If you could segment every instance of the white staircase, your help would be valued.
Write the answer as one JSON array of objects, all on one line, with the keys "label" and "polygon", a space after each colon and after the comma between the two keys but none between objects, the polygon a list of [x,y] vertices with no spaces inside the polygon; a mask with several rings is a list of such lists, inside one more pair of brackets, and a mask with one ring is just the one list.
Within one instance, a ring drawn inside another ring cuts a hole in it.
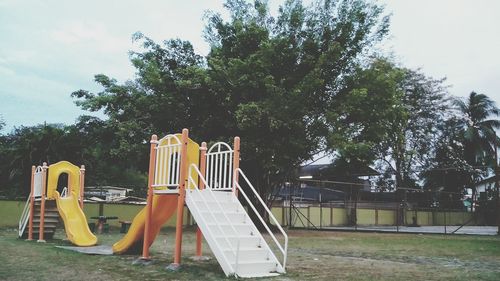
[{"label": "white staircase", "polygon": [[186,203],[220,265],[227,276],[231,275],[235,275],[239,277],[256,277],[275,276],[284,273],[284,269],[279,262],[235,195],[231,192],[223,191],[213,191],[209,188],[201,190],[197,190],[191,189],[186,191]]}]

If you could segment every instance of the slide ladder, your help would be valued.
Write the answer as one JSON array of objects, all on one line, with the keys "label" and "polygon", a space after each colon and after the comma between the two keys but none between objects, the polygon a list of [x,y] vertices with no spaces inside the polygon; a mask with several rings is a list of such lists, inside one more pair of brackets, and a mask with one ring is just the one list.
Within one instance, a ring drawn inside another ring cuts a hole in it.
[{"label": "slide ladder", "polygon": [[[54,200],[47,200],[45,205],[44,228],[44,237],[48,239],[52,239],[59,221],[59,214]],[[23,213],[19,222],[19,237],[24,239],[28,238],[28,226],[29,218],[30,206],[29,202],[30,198],[28,198]],[[34,205],[33,222],[33,233],[37,238],[39,235],[39,226],[41,217],[40,206],[41,199],[35,199]]]},{"label": "slide ladder", "polygon": [[[97,244],[97,238],[90,230],[87,223],[86,217],[83,211],[84,165],[80,168],[66,161],[61,161],[48,166],[44,162],[42,166],[32,166],[31,191],[20,219],[19,224],[19,237],[31,240],[37,234],[39,241],[45,241],[45,238],[52,239],[60,219],[64,222],[65,232],[69,241],[78,246],[91,246]],[[57,189],[60,174],[67,174],[68,181],[66,186],[60,195]]]},{"label": "slide ladder", "polygon": [[[195,165],[191,165],[188,181],[190,187],[186,191],[186,203],[193,217],[196,221],[213,253],[227,276],[234,275],[241,277],[258,277],[275,276],[285,272],[286,252],[288,240],[287,236],[281,227],[277,224],[284,237],[284,247],[280,244],[258,213],[257,214],[272,238],[277,243],[277,247],[282,253],[284,259],[280,262],[241,204],[234,192],[223,189],[212,189]],[[199,189],[197,180],[192,177],[192,170],[196,171],[205,188]],[[249,199],[239,184],[235,184],[245,199]],[[255,207],[248,201],[249,206],[255,211]],[[248,180],[238,168],[238,173],[242,174],[244,179]],[[266,206],[269,216],[275,220]],[[251,186],[256,195],[263,202]]]},{"label": "slide ladder", "polygon": [[[37,166],[39,167],[32,166],[32,175],[31,190],[19,221],[18,234],[19,237],[24,239],[29,238],[29,221],[31,213],[33,217],[32,224],[32,235],[31,239],[43,237],[45,238],[52,239],[59,221],[59,214],[54,200],[46,200],[43,214],[42,216],[41,206],[42,196],[44,196],[44,186],[43,181],[44,170],[42,166]],[[43,235],[40,235],[40,224],[43,218]]]},{"label": "slide ladder", "polygon": [[[147,205],[135,219],[129,231],[133,233],[113,246],[114,253],[125,252],[133,244],[143,244],[142,255],[136,263],[149,263],[151,259],[149,249],[163,221],[156,221],[155,199],[168,196],[175,199],[170,204],[172,213],[176,207],[176,224],[174,260],[167,268],[171,270],[177,270],[181,264],[182,241],[182,230],[184,202],[199,226],[196,237],[196,257],[202,257],[201,244],[202,234],[226,275],[226,276],[249,277],[260,277],[275,276],[285,272],[288,237],[271,212],[239,167],[239,138],[235,136],[234,149],[224,142],[217,142],[208,150],[205,142],[201,146],[189,139],[188,130],[183,128],[182,134],[168,135],[158,141],[157,136],[152,134],[150,145],[150,152]],[[282,234],[284,242],[280,243],[245,192],[250,192],[253,199],[254,198]],[[267,231],[267,235],[262,235],[238,199],[238,193],[246,200],[246,204]],[[237,180],[241,177],[246,182],[245,191]],[[267,239],[275,242],[269,245]]]}]

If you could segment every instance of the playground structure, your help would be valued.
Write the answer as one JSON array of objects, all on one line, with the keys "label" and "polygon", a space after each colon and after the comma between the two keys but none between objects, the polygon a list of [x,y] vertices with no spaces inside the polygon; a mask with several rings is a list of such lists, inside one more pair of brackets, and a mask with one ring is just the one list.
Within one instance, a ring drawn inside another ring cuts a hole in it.
[{"label": "playground structure", "polygon": [[[33,240],[33,234],[38,232],[38,242],[44,242],[47,234],[49,239],[54,235],[55,229],[60,217],[63,220],[67,237],[69,241],[78,246],[94,246],[97,242],[97,238],[89,229],[85,215],[83,211],[84,165],[80,168],[66,161],[63,161],[47,166],[45,162],[42,166],[32,168],[31,192],[19,223],[19,237],[27,236],[27,240]],[[64,188],[61,195],[57,190],[59,176],[64,173],[68,175],[67,187]],[[38,229],[34,228],[37,223]]]},{"label": "playground structure", "polygon": [[[142,255],[139,260],[147,262],[151,259],[149,249],[163,224],[176,213],[175,249],[173,262],[168,268],[177,269],[181,263],[184,204],[187,206],[198,226],[196,246],[196,256],[202,257],[202,236],[204,237],[226,276],[249,277],[274,276],[285,272],[288,238],[285,232],[239,166],[240,141],[237,136],[234,140],[234,148],[223,142],[217,142],[208,149],[205,142],[200,146],[189,138],[187,129],[183,129],[182,134],[169,134],[159,140],[156,135],[152,136],[150,143],[150,153],[147,204],[134,218],[127,234],[111,248],[115,254],[129,253],[142,247]],[[46,197],[44,184],[47,170],[46,165],[33,169],[31,194],[20,222],[19,235],[24,236],[27,224],[28,240],[33,239],[35,208],[35,201],[41,201],[40,214],[44,214],[45,197],[50,201],[55,200],[60,215],[63,219],[67,235],[71,242],[79,246],[90,246],[96,244],[97,240],[89,230],[82,210],[84,167],[77,172],[78,168],[68,162],[59,162],[48,167],[49,173]],[[251,194],[267,213],[270,220],[277,226],[283,237],[282,244],[278,239],[254,206],[247,192]],[[238,196],[246,201],[248,209],[253,211],[275,245],[270,247],[239,200]],[[60,195],[56,190],[58,177],[62,173],[68,173],[68,188],[65,196]],[[39,230],[39,241],[43,240],[44,215],[40,215]],[[243,188],[238,179],[242,179],[247,188]]]}]

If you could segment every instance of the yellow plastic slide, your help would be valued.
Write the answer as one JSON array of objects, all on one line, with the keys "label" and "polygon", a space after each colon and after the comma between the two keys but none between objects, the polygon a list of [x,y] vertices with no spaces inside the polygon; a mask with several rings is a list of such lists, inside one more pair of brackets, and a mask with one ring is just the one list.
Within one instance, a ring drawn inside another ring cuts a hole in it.
[{"label": "yellow plastic slide", "polygon": [[[80,168],[66,161],[61,161],[49,166],[49,170],[47,188],[47,198],[56,200],[57,206],[60,216],[63,220],[67,237],[74,244],[78,246],[94,246],[97,242],[97,238],[89,229],[85,215],[79,204],[78,200],[80,192]],[[63,173],[68,174],[68,195],[62,198],[57,190],[59,176]]]},{"label": "yellow plastic slide", "polygon": [[[125,236],[119,241],[112,246],[114,254],[133,253],[140,253],[142,249],[145,223],[146,206],[137,214],[133,220],[129,230]],[[161,226],[176,212],[178,195],[176,193],[171,195],[154,195],[153,200],[152,217],[151,230],[149,240],[151,245],[160,231]]]},{"label": "yellow plastic slide", "polygon": [[97,238],[90,230],[88,226],[86,218],[84,213],[80,207],[78,200],[75,196],[72,195],[67,197],[63,197],[57,196],[56,202],[59,213],[63,220],[67,237],[74,244],[78,246],[94,246],[97,242]]}]

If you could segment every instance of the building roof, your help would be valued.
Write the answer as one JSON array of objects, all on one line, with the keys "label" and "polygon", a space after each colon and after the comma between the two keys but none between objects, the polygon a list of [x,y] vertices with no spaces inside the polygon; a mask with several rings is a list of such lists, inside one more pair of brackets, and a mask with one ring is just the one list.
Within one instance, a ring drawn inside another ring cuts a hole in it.
[{"label": "building roof", "polygon": [[494,176],[493,176],[483,179],[479,182],[474,185],[477,186],[484,184],[491,183],[495,183],[495,182],[500,180],[500,177]]},{"label": "building roof", "polygon": [[328,180],[345,179],[346,177],[350,177],[371,176],[380,175],[380,173],[370,167],[366,165],[350,165],[349,167],[345,167],[340,165],[326,164],[314,164],[314,165],[301,166],[299,173],[299,178],[319,179]]},{"label": "building roof", "polygon": [[110,186],[85,186],[85,190],[90,190],[88,189],[95,190],[113,190],[122,191],[126,191],[128,192],[133,191],[133,189],[120,187]]},{"label": "building roof", "polygon": [[293,200],[308,201],[320,202],[341,201],[345,201],[345,194],[343,191],[332,189],[306,185],[307,186],[290,188],[291,187],[283,187],[277,190],[277,194],[278,199],[285,200],[290,196],[291,192]]}]

